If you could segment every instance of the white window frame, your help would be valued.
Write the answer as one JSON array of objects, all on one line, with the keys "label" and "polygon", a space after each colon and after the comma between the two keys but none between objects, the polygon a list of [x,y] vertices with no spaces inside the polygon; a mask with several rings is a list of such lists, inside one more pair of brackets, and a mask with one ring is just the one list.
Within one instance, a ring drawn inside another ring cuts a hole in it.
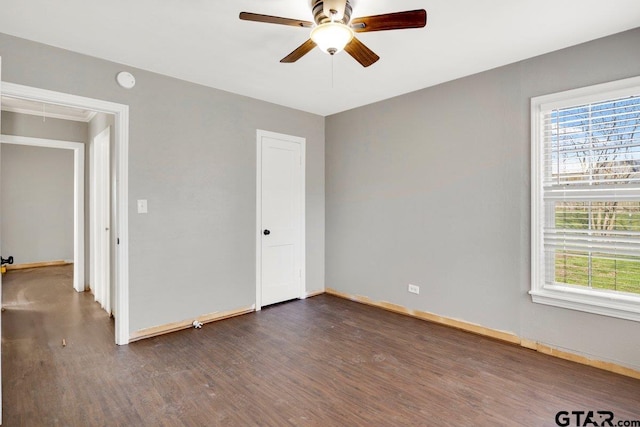
[{"label": "white window frame", "polygon": [[545,111],[635,95],[640,95],[640,76],[607,83],[531,98],[531,289],[529,293],[533,302],[635,321],[640,321],[640,296],[604,290],[599,290],[568,285],[545,284],[545,264],[543,231],[544,225],[543,182],[544,178],[543,161],[542,122]]}]

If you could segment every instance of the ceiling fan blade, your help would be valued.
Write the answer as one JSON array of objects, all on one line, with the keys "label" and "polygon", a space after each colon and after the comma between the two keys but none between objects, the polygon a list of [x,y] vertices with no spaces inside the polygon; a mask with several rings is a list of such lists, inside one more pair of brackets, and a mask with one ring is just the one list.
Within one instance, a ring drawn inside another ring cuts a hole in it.
[{"label": "ceiling fan blade", "polygon": [[292,26],[301,27],[311,28],[314,24],[312,22],[294,19],[280,17],[246,12],[241,12],[239,18],[242,20],[276,24]]},{"label": "ceiling fan blade", "polygon": [[302,57],[312,50],[316,45],[315,41],[309,39],[301,45],[284,58],[279,61],[282,63],[291,63],[295,62]]},{"label": "ceiling fan blade", "polygon": [[356,18],[352,20],[350,24],[354,32],[364,32],[390,30],[414,28],[421,28],[426,26],[427,14],[423,8],[418,10],[392,13]]},{"label": "ceiling fan blade", "polygon": [[367,67],[373,64],[379,60],[379,56],[372,51],[356,38],[355,37],[345,46],[344,50],[363,66],[363,67]]}]

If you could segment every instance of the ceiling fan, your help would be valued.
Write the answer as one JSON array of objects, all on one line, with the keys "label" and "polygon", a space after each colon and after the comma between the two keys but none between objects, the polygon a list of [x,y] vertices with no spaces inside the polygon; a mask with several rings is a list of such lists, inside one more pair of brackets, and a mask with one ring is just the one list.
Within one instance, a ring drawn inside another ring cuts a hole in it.
[{"label": "ceiling fan", "polygon": [[372,51],[355,37],[355,33],[425,27],[427,15],[424,9],[369,16],[351,19],[352,7],[349,0],[312,0],[312,10],[315,23],[307,21],[246,12],[241,12],[239,18],[243,20],[307,28],[311,28],[310,38],[279,62],[286,63],[294,63],[317,46],[324,52],[333,55],[344,50],[363,66],[367,67],[379,60],[379,56]]}]

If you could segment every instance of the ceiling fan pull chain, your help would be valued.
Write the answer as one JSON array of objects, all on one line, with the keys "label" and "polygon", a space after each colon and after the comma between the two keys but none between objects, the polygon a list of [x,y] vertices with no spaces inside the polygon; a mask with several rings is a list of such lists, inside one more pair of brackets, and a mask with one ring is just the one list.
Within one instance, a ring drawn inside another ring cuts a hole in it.
[{"label": "ceiling fan pull chain", "polygon": [[330,55],[331,61],[331,89],[334,89],[334,56],[336,55]]}]

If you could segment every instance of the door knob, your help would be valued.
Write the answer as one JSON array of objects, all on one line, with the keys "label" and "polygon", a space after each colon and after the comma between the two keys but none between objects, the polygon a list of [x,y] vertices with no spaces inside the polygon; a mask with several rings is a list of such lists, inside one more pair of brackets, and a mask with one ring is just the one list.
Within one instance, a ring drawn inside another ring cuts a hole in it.
[{"label": "door knob", "polygon": [[270,230],[266,229],[263,231],[264,236],[265,235],[269,235],[270,234]]}]

